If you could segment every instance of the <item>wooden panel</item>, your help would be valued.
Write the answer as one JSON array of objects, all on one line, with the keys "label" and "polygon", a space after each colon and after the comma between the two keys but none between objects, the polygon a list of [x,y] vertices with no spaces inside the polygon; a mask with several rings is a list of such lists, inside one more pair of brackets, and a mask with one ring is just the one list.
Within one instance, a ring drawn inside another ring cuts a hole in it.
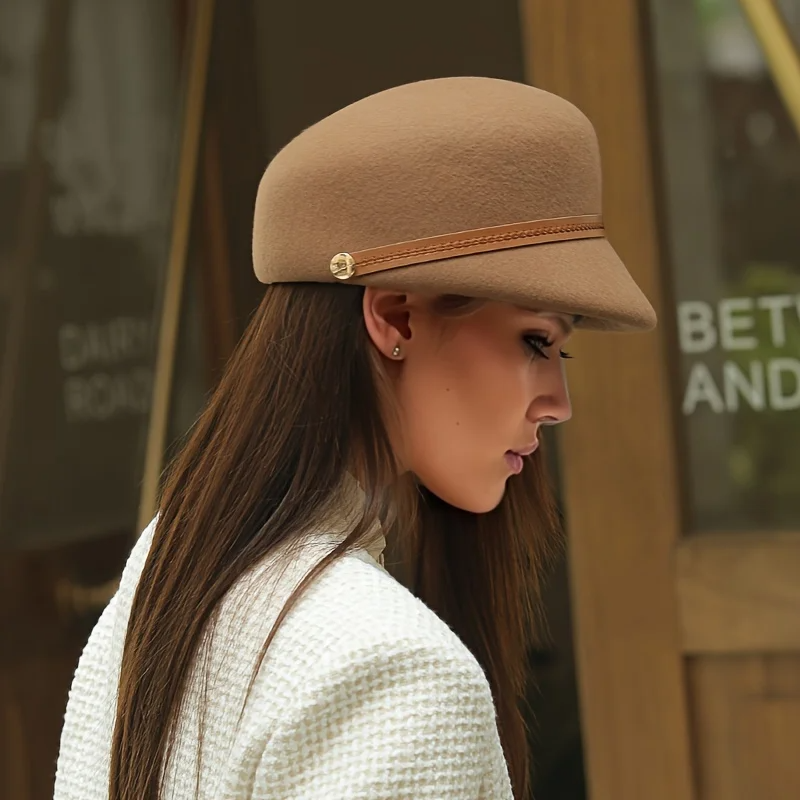
[{"label": "wooden panel", "polygon": [[100,612],[100,606],[83,604],[93,594],[92,587],[101,587],[113,576],[120,574],[130,549],[130,538],[123,534],[39,551],[3,553],[0,559],[0,799],[5,800],[44,800],[53,796],[53,779],[68,691],[80,653]]},{"label": "wooden panel", "polygon": [[[590,791],[592,800],[684,800],[693,797],[684,679],[671,553],[680,531],[679,508],[665,335],[668,324],[656,333],[636,336],[586,335],[570,346],[577,359],[569,364],[575,416],[561,433],[564,494],[569,534],[577,651]],[[649,141],[644,91],[639,5],[635,0],[523,0],[523,27],[531,82],[569,98],[585,111],[597,128],[604,164],[605,216],[610,238],[663,318]]]},{"label": "wooden panel", "polygon": [[735,729],[738,742],[737,752],[742,753],[742,758],[738,763],[741,773],[741,794],[743,798],[758,798],[762,800],[779,800],[800,797],[800,761],[797,756],[797,744],[800,737],[800,697],[792,699],[772,699],[749,700],[743,702],[740,716]]},{"label": "wooden panel", "polygon": [[694,720],[694,737],[699,760],[699,796],[704,800],[783,800],[800,797],[800,761],[797,757],[797,743],[800,738],[800,655],[791,657],[747,656],[705,656],[691,659],[689,672]]},{"label": "wooden panel", "polygon": [[771,696],[783,696],[800,698],[800,655],[797,653],[790,655],[769,656],[766,660],[765,669],[765,690]]},{"label": "wooden panel", "polygon": [[704,800],[739,800],[739,777],[733,768],[736,758],[736,743],[732,735],[736,711],[731,699],[738,696],[757,696],[761,690],[763,678],[761,661],[757,658],[707,658],[691,659],[688,671],[691,703],[693,710],[693,730],[697,759],[698,797]]},{"label": "wooden panel", "polygon": [[79,653],[80,646],[77,642],[60,653],[26,659],[0,669],[0,796],[5,800],[42,800],[53,796],[54,769],[68,689]]},{"label": "wooden panel", "polygon": [[24,713],[8,676],[0,672],[0,733],[0,782],[3,796],[11,797],[17,800],[28,800],[31,796],[29,774],[27,766],[34,759],[29,759],[26,747],[24,720]]},{"label": "wooden panel", "polygon": [[707,535],[685,540],[677,550],[677,580],[684,650],[689,653],[745,653],[785,651],[800,651],[800,533]]}]

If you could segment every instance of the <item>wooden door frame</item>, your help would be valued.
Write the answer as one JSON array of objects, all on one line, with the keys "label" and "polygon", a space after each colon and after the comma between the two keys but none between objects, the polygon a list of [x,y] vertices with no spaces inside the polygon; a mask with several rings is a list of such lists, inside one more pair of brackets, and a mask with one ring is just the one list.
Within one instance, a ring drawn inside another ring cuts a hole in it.
[{"label": "wooden door frame", "polygon": [[577,663],[589,792],[592,800],[687,800],[695,798],[685,668],[674,559],[682,528],[675,418],[671,392],[671,301],[665,294],[654,192],[654,160],[645,82],[646,70],[641,4],[635,0],[520,0],[528,82],[564,96],[582,109],[596,126],[604,165],[604,214],[609,238],[660,315],[658,330],[644,335],[584,335],[574,344],[570,378],[575,417],[561,432],[561,467],[568,534]]}]

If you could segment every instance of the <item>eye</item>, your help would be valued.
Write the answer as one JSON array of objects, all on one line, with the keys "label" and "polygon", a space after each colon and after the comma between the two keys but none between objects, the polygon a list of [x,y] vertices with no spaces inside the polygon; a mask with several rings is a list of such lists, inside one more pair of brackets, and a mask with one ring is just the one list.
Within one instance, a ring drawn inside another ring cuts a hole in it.
[{"label": "eye", "polygon": [[547,359],[549,358],[545,350],[552,346],[553,342],[545,336],[540,334],[527,334],[523,336],[523,341],[530,355],[534,358],[542,357]]},{"label": "eye", "polygon": [[[549,357],[545,351],[553,346],[554,342],[546,336],[542,334],[526,334],[523,338],[524,343],[531,356],[534,358],[542,357],[549,360]],[[566,359],[573,357],[564,351],[560,351],[559,356]]]}]

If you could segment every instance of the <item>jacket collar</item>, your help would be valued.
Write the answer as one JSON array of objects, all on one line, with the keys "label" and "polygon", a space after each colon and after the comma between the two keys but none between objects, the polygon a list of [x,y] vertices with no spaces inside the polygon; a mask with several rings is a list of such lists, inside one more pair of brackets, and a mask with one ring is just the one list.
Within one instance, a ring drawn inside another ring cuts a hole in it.
[{"label": "jacket collar", "polygon": [[[333,510],[316,529],[323,538],[338,544],[351,533],[362,517],[365,501],[365,494],[356,480],[350,473],[345,473]],[[380,523],[376,522],[356,545],[354,549],[363,550],[378,563],[383,564],[383,555],[386,545],[385,537]]]}]

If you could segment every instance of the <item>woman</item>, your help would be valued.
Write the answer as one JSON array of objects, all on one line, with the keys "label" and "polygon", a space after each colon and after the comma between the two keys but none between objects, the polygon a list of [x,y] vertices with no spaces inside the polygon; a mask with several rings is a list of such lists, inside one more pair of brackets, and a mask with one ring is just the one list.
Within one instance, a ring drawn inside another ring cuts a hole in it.
[{"label": "woman", "polygon": [[[527,741],[520,708],[540,566],[556,540],[554,515],[538,448],[541,427],[563,422],[571,413],[560,357],[573,328],[647,329],[656,322],[651,308],[603,236],[599,162],[593,127],[570,103],[528,86],[484,78],[453,78],[399,87],[362,100],[306,130],[275,158],[265,173],[256,202],[253,253],[258,279],[271,284],[219,386],[168,474],[157,518],[134,548],[118,591],[93,633],[76,673],[67,711],[56,783],[56,800],[149,800],[173,798],[438,798],[523,798],[527,792]],[[379,565],[387,536],[408,589]]]}]

